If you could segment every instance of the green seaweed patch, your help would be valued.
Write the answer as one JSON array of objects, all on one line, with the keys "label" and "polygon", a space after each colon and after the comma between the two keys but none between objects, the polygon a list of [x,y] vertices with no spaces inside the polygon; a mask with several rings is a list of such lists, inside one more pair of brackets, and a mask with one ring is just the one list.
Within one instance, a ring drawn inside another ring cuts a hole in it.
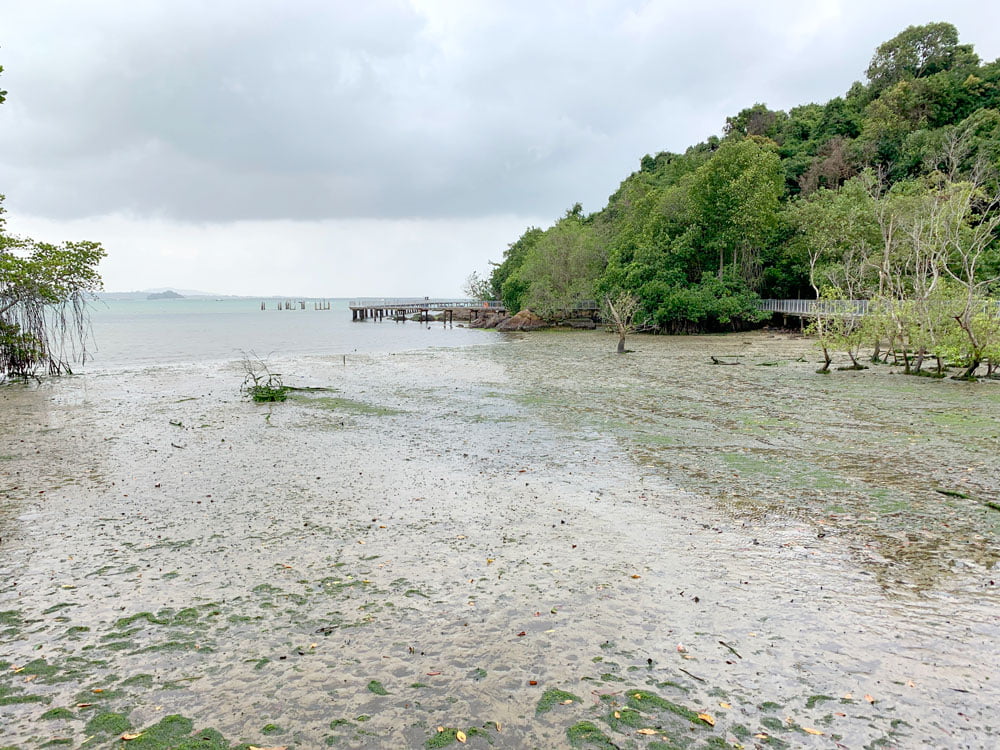
[{"label": "green seaweed patch", "polygon": [[368,691],[377,695],[384,696],[389,694],[381,682],[373,679],[368,683],[367,688]]},{"label": "green seaweed patch", "polygon": [[466,677],[467,677],[475,681],[480,681],[488,675],[487,671],[478,667],[467,673]]},{"label": "green seaweed patch", "polygon": [[148,611],[144,611],[121,618],[115,622],[115,627],[119,629],[123,629],[140,620],[144,620],[151,625],[166,625],[170,624],[170,616],[171,612],[168,610],[162,610],[156,615]]},{"label": "green seaweed patch", "polygon": [[26,675],[33,675],[37,677],[44,678],[53,677],[59,670],[57,666],[48,664],[44,658],[38,658],[24,665],[20,672]]},{"label": "green seaweed patch", "polygon": [[42,748],[50,747],[69,746],[74,745],[74,740],[71,738],[52,738],[41,745]]},{"label": "green seaweed patch", "polygon": [[272,723],[267,723],[261,730],[262,734],[267,735],[277,735],[284,734],[286,730],[280,726]]},{"label": "green seaweed patch", "polygon": [[341,719],[336,719],[330,722],[329,729],[335,729],[342,726],[353,726],[353,722],[349,719],[339,718]]},{"label": "green seaweed patch", "polygon": [[102,644],[99,648],[112,651],[122,651],[136,648],[136,643],[131,640],[120,640]]},{"label": "green seaweed patch", "polygon": [[761,725],[772,731],[782,731],[786,728],[784,723],[780,718],[767,716],[761,719]]},{"label": "green seaweed patch", "polygon": [[582,703],[582,699],[574,694],[559,689],[551,688],[543,693],[536,706],[536,715],[540,715],[547,712],[557,705],[560,705],[568,701]]},{"label": "green seaweed patch", "polygon": [[447,747],[457,741],[457,733],[459,729],[451,727],[442,728],[442,729],[430,737],[425,742],[425,748],[431,749]]},{"label": "green seaweed patch", "polygon": [[780,738],[766,733],[758,733],[755,737],[759,742],[760,744],[781,749],[790,747],[788,743]]},{"label": "green seaweed patch", "polygon": [[33,694],[7,694],[5,695],[0,695],[0,706],[11,705],[34,703],[50,703],[51,697]]},{"label": "green seaweed patch", "polygon": [[76,718],[75,714],[67,708],[61,707],[48,710],[41,715],[40,719],[45,720],[68,720]]},{"label": "green seaweed patch", "polygon": [[833,701],[837,699],[828,695],[818,694],[809,697],[806,702],[806,709],[812,709],[817,705],[825,701]]},{"label": "green seaweed patch", "polygon": [[75,606],[79,606],[75,603],[67,602],[63,602],[54,605],[44,610],[43,610],[41,614],[45,615],[54,613],[63,609]]},{"label": "green seaweed patch", "polygon": [[85,732],[90,735],[100,734],[103,735],[119,735],[132,729],[132,725],[127,715],[113,712],[101,712],[92,717],[87,723],[85,727]]},{"label": "green seaweed patch", "polygon": [[5,611],[0,611],[0,625],[7,626],[20,626],[22,623],[22,618],[20,612],[16,610],[7,610]]},{"label": "green seaweed patch", "polygon": [[613,743],[611,739],[590,721],[581,721],[567,728],[566,733],[570,745],[575,748],[589,747],[598,748],[598,750],[618,750],[618,746]]},{"label": "green seaweed patch", "polygon": [[463,730],[452,727],[445,727],[427,739],[425,742],[425,748],[439,748],[446,747],[458,741],[458,732],[462,731],[464,735],[468,738],[479,736],[484,736],[492,745],[493,739],[488,733],[479,727],[473,727]]},{"label": "green seaweed patch", "polygon": [[613,731],[622,731],[626,729],[638,729],[648,725],[648,723],[641,713],[633,709],[623,708],[624,709],[610,711],[604,719]]},{"label": "green seaweed patch", "polygon": [[632,709],[649,712],[653,709],[670,712],[695,724],[704,725],[696,712],[662,697],[653,692],[640,690],[630,690],[627,694],[628,699],[627,704]]},{"label": "green seaweed patch", "polygon": [[127,744],[129,750],[211,750],[229,748],[215,730],[205,730],[192,738],[193,721],[177,714],[167,716],[155,724],[140,731],[138,737]]}]

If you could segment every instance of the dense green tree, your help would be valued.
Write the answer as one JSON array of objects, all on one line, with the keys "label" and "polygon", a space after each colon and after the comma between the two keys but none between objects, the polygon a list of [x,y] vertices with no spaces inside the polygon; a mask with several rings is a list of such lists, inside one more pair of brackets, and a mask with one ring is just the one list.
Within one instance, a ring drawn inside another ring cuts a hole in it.
[{"label": "dense green tree", "polygon": [[718,274],[721,280],[727,265],[752,287],[759,281],[761,272],[760,259],[762,248],[769,242],[778,222],[778,215],[783,188],[780,160],[771,144],[754,137],[725,142],[711,159],[694,173],[690,188],[693,219],[702,229],[705,248],[713,252],[718,258]]},{"label": "dense green tree", "polygon": [[[531,229],[511,246],[490,279],[512,310],[528,303],[548,307],[571,296],[636,300],[635,317],[647,331],[678,332],[739,329],[758,321],[757,295],[795,297],[837,294],[871,299],[874,313],[864,326],[827,326],[827,330],[854,359],[859,336],[891,338],[897,352],[918,351],[914,369],[919,370],[922,353],[972,363],[990,355],[992,343],[988,319],[978,312],[997,288],[982,281],[1000,277],[1000,255],[991,243],[997,206],[981,196],[1000,194],[1000,61],[983,65],[949,23],[910,27],[878,48],[867,72],[869,83],[854,82],[843,96],[778,112],[759,102],[726,119],[723,138],[713,136],[681,153],[647,154],[596,214],[585,217],[577,206],[548,230]],[[972,181],[979,191],[960,220],[944,221],[944,208],[956,202],[954,186]],[[957,260],[976,236],[985,249],[976,256],[974,280],[962,281]],[[947,254],[941,236],[944,226],[958,227]]]},{"label": "dense green tree", "polygon": [[523,306],[544,317],[553,317],[572,309],[578,301],[595,298],[595,286],[606,264],[606,249],[593,223],[585,220],[576,205],[566,216],[541,235],[526,254],[524,261],[512,278],[524,285]]},{"label": "dense green tree", "polygon": [[971,67],[978,65],[978,59],[970,45],[959,45],[957,29],[950,23],[938,22],[919,26],[910,26],[895,37],[879,46],[867,70],[866,74],[874,89],[881,90],[907,79],[923,77],[958,66]]},{"label": "dense green tree", "polygon": [[516,271],[520,268],[531,249],[543,235],[543,231],[535,227],[528,227],[516,242],[510,244],[504,254],[502,262],[496,264],[490,276],[491,297],[503,300],[507,310],[514,312],[522,310],[527,284],[516,278]]}]

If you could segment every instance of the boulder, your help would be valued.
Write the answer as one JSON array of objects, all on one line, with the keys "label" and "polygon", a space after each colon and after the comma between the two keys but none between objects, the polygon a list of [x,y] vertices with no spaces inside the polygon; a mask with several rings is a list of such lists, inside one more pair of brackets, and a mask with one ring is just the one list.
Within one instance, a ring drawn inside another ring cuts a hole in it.
[{"label": "boulder", "polygon": [[506,331],[529,331],[547,327],[548,323],[530,310],[524,309],[512,317],[502,322],[497,325],[497,330]]},{"label": "boulder", "polygon": [[481,314],[470,321],[469,328],[495,328],[509,320],[507,316],[503,314],[495,312]]}]

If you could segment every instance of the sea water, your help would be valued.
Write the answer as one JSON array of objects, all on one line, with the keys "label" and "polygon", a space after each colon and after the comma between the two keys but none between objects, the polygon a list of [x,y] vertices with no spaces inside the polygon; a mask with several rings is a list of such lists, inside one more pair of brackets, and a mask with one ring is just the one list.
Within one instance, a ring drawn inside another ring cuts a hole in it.
[{"label": "sea water", "polygon": [[278,309],[279,299],[238,298],[186,298],[161,300],[100,300],[90,304],[90,324],[86,362],[73,365],[76,370],[118,369],[132,366],[237,360],[249,353],[261,358],[282,358],[309,354],[328,355],[402,351],[434,347],[464,346],[496,341],[497,333],[436,322],[354,321],[346,299],[330,300],[330,310],[314,310],[314,300],[306,300],[304,310],[293,300],[294,310]]}]

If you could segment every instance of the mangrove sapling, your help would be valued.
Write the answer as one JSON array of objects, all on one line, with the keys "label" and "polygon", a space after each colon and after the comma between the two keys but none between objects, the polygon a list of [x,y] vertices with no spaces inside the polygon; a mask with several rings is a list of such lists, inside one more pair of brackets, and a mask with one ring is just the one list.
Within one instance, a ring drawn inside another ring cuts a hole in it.
[{"label": "mangrove sapling", "polygon": [[617,353],[622,354],[627,352],[625,346],[626,334],[633,333],[638,329],[634,320],[639,307],[639,298],[628,292],[621,292],[614,297],[605,294],[603,302],[605,316],[619,336],[617,348]]},{"label": "mangrove sapling", "polygon": [[262,359],[257,357],[251,351],[250,355],[245,354],[241,362],[245,375],[241,390],[246,397],[258,403],[276,402],[285,401],[290,388],[284,385],[280,374],[271,372],[268,364]]}]

